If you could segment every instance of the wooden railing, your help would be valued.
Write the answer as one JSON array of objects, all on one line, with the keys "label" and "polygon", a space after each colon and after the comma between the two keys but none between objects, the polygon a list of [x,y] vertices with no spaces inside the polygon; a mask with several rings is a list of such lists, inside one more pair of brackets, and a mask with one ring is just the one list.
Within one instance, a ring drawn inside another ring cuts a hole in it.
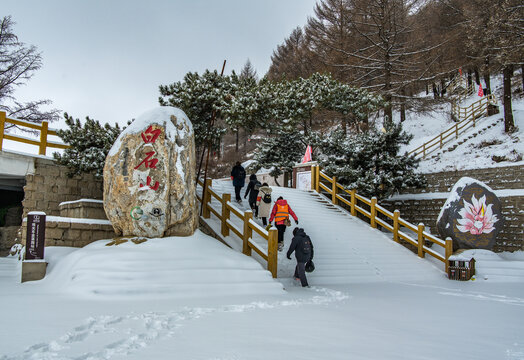
[{"label": "wooden railing", "polygon": [[488,112],[488,105],[492,104],[496,104],[496,98],[491,94],[484,97],[467,107],[462,108],[455,104],[452,104],[452,112],[455,113],[460,121],[440,134],[408,153],[408,155],[422,156],[423,159],[428,154],[438,148],[442,149],[443,145],[457,138],[468,129],[476,126],[477,119]]},{"label": "wooden railing", "polygon": [[[377,198],[368,199],[357,194],[355,190],[348,190],[338,183],[336,177],[331,177],[320,171],[319,166],[312,166],[312,189],[319,193],[323,190],[331,196],[332,203],[348,209],[352,216],[356,216],[360,214],[369,221],[371,227],[376,229],[378,225],[392,233],[394,241],[399,243],[401,239],[416,247],[418,256],[422,258],[427,254],[444,263],[446,275],[448,273],[449,259],[453,252],[453,245],[451,237],[443,240],[432,235],[424,230],[424,224],[421,223],[416,226],[401,218],[399,210],[395,210],[393,213],[377,204]],[[433,244],[444,248],[444,256],[426,245],[427,240]],[[417,239],[413,238],[406,233],[401,231],[401,227],[411,230],[417,234]],[[329,185],[322,184],[323,181]]]},{"label": "wooden railing", "polygon": [[[47,148],[56,148],[65,149],[69,147],[69,145],[61,143],[49,141],[48,136],[50,135],[57,136],[56,130],[48,128],[48,122],[44,121],[40,124],[33,123],[21,120],[7,118],[5,112],[0,112],[0,151],[3,147],[3,140],[10,140],[27,144],[34,145],[39,147],[39,155],[46,155]],[[10,124],[25,128],[36,130],[40,132],[40,136],[39,140],[29,138],[5,133],[5,124]]]},{"label": "wooden railing", "polygon": [[[225,237],[230,235],[230,231],[240,238],[243,243],[242,250],[243,254],[250,256],[254,250],[261,258],[267,262],[267,270],[271,272],[273,278],[277,278],[277,256],[278,252],[277,241],[278,231],[274,226],[267,231],[259,225],[253,219],[253,215],[251,209],[242,213],[235,207],[231,204],[231,194],[225,193],[221,196],[214,191],[211,187],[212,183],[212,179],[207,179],[205,184],[199,180],[198,182],[204,190],[202,198],[197,195],[197,199],[202,203],[202,218],[209,219],[211,214],[215,215],[221,222],[221,235]],[[268,244],[266,251],[253,241],[253,231],[261,236]],[[231,218],[232,215],[237,217],[243,224],[242,229],[236,227]],[[220,212],[211,206],[212,197],[218,200],[221,208]]]}]

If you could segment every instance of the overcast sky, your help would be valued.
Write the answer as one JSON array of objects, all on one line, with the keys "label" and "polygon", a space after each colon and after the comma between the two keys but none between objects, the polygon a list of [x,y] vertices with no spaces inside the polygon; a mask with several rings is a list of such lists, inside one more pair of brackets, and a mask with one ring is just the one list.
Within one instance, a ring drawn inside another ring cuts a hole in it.
[{"label": "overcast sky", "polygon": [[[270,65],[273,50],[287,38],[294,28],[305,24],[308,16],[312,16],[315,0],[171,0],[139,0],[45,0],[2,0],[0,17],[11,15],[15,24],[14,31],[22,42],[36,46],[42,54],[43,66],[27,84],[14,94],[20,100],[51,99],[53,106],[83,120],[87,116],[104,122],[125,124],[129,120],[158,105],[158,86],[180,81],[187,72],[202,72],[207,69],[220,71],[223,61],[227,60],[225,73],[239,72],[249,57],[260,77],[266,73]],[[63,127],[61,121],[50,126]]]}]

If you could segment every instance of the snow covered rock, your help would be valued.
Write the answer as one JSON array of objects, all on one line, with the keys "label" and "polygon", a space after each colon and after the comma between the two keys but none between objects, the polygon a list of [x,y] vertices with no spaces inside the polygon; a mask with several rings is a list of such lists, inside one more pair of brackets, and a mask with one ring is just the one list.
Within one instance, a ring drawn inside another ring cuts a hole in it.
[{"label": "snow covered rock", "polygon": [[482,249],[491,250],[494,246],[497,235],[503,227],[504,221],[501,211],[501,202],[491,189],[485,184],[477,180],[467,177],[462,177],[454,186],[449,197],[442,208],[437,221],[437,228],[441,238],[452,237],[454,245],[454,250],[459,249]]},{"label": "snow covered rock", "polygon": [[172,107],[160,107],[144,113],[125,129],[116,140],[107,156],[104,168],[104,209],[116,233],[123,236],[159,237],[168,236],[188,236],[193,234],[198,225],[198,214],[196,205],[195,164],[195,148],[192,124],[182,110]]}]

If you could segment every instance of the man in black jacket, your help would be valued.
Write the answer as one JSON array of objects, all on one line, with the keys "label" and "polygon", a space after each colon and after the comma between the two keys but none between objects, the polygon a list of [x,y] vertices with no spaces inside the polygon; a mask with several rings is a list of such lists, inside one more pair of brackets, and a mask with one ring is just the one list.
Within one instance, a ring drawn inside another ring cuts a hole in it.
[{"label": "man in black jacket", "polygon": [[245,169],[244,169],[239,161],[237,161],[231,172],[231,178],[233,181],[233,185],[235,189],[235,198],[238,203],[242,203],[241,193],[240,195],[241,189],[245,184],[245,180],[246,174]]},{"label": "man in black jacket", "polygon": [[291,255],[294,251],[297,262],[295,270],[294,277],[296,279],[300,279],[302,287],[309,287],[306,276],[305,271],[305,265],[308,261],[313,259],[313,245],[310,238],[304,231],[304,229],[296,227],[293,231],[294,238],[293,236],[292,242],[287,252],[287,258],[291,260]]},{"label": "man in black jacket", "polygon": [[249,205],[252,210],[254,213],[255,218],[258,217],[258,208],[256,204],[259,191],[261,184],[257,179],[256,175],[254,174],[253,173],[250,177],[250,181],[247,187],[244,197],[245,199],[249,194]]}]

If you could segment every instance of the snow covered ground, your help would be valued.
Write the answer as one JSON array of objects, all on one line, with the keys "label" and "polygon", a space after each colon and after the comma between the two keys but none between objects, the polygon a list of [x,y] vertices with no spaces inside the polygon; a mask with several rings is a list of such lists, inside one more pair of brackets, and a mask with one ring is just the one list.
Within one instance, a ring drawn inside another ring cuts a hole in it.
[{"label": "snow covered ground", "polygon": [[[417,257],[382,233],[349,216],[327,208],[307,193],[291,189],[275,188],[275,196],[282,195],[288,200],[299,218],[299,224],[312,236],[315,246],[317,270],[308,275],[312,288],[297,287],[291,278],[294,262],[286,259],[284,253],[279,253],[279,278],[275,280],[259,263],[199,232],[192,237],[155,239],[139,244],[129,242],[116,246],[105,246],[110,241],[102,240],[80,249],[53,247],[46,248],[48,271],[45,280],[20,284],[20,266],[15,257],[0,258],[0,305],[4,310],[0,318],[0,359],[268,359],[477,359],[524,359],[524,254],[500,254],[483,251],[474,254],[480,258],[476,280],[465,282],[447,280],[440,264]],[[233,190],[230,181],[217,181],[212,185],[220,192]],[[287,230],[285,240],[288,247],[292,233]],[[228,239],[234,249],[236,239]]]}]

